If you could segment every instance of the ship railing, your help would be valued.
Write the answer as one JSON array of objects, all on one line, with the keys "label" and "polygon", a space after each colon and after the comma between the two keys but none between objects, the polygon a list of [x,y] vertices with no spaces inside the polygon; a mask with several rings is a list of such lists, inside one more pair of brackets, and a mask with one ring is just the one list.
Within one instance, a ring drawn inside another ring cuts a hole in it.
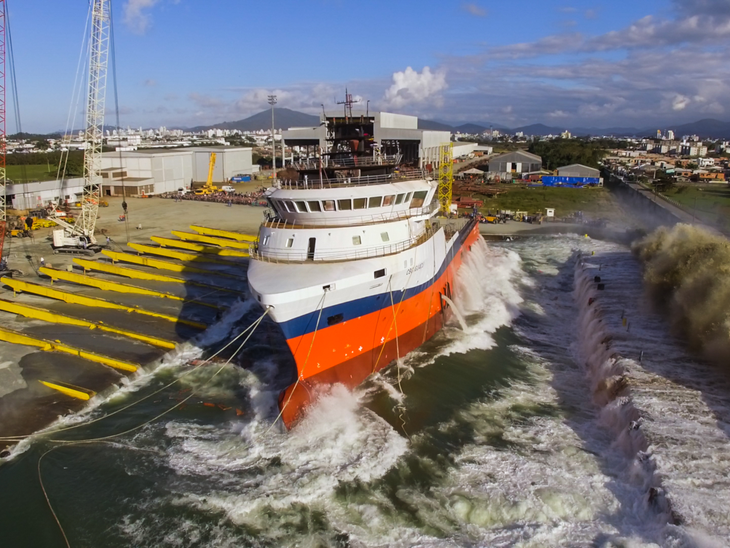
[{"label": "ship railing", "polygon": [[373,247],[365,247],[355,250],[351,248],[343,249],[334,249],[323,251],[316,251],[312,259],[306,251],[262,251],[258,244],[252,243],[249,248],[249,254],[251,259],[274,263],[334,262],[381,257],[396,254],[421,244],[431,237],[440,228],[435,223],[418,236],[404,241],[383,246]]},{"label": "ship railing", "polygon": [[416,169],[411,169],[387,174],[371,175],[356,177],[318,178],[314,177],[310,179],[306,178],[303,180],[293,180],[279,179],[276,183],[277,188],[289,190],[314,189],[327,189],[386,184],[396,182],[424,179],[431,179],[430,173],[426,170]]},{"label": "ship railing", "polygon": [[323,223],[304,223],[300,221],[291,221],[277,217],[263,222],[262,225],[268,228],[277,229],[311,229],[366,225],[402,221],[411,218],[426,215],[430,215],[440,207],[439,201],[433,201],[430,205],[420,208],[413,208],[396,212],[365,216],[341,217],[329,219],[323,219]]},{"label": "ship railing", "polygon": [[311,159],[292,163],[292,167],[297,170],[315,170],[320,168],[353,168],[380,165],[398,165],[402,159],[402,154],[396,154],[394,155],[384,155],[380,157],[346,157],[342,158],[332,157],[323,157],[321,159]]}]

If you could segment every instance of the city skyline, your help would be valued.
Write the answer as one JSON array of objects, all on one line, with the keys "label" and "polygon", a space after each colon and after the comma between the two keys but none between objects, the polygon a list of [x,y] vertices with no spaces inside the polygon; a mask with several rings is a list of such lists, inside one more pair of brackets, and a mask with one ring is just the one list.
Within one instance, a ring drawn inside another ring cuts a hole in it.
[{"label": "city skyline", "polygon": [[[266,109],[268,94],[278,95],[278,106],[315,114],[341,98],[346,87],[373,110],[386,110],[455,122],[481,121],[512,127],[535,123],[557,126],[633,126],[677,124],[704,118],[727,119],[730,106],[727,38],[730,34],[730,0],[649,0],[642,2],[525,1],[516,6],[493,1],[438,3],[429,1],[392,4],[375,0],[360,8],[338,0],[282,1],[265,4],[219,0],[214,7],[186,0],[118,0],[113,7],[121,126],[197,126],[241,119]],[[87,9],[86,2],[62,3],[38,0],[9,3],[22,129],[31,132],[51,132],[66,128]],[[106,125],[115,123],[110,69]],[[83,100],[74,110],[77,128],[82,124]],[[15,115],[8,113],[8,133],[16,131]]]}]

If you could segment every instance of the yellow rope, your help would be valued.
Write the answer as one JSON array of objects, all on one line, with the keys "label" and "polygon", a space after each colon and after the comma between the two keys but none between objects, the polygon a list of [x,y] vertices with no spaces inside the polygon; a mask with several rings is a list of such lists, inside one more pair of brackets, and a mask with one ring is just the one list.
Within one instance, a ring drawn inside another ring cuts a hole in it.
[{"label": "yellow rope", "polygon": [[17,442],[25,440],[34,435],[41,437],[47,434],[53,434],[72,430],[84,426],[90,425],[113,416],[134,406],[156,395],[179,382],[198,368],[205,365],[215,358],[250,330],[258,326],[263,317],[269,313],[268,308],[260,317],[223,347],[208,358],[191,369],[157,390],[110,413],[104,415],[95,419],[66,427],[33,434],[14,436],[0,437],[0,441],[13,441]]},{"label": "yellow rope", "polygon": [[[43,458],[52,451],[61,447],[68,447],[72,445],[88,444],[106,440],[121,436],[140,429],[159,419],[175,409],[180,405],[193,397],[197,393],[193,390],[190,395],[170,408],[161,413],[149,420],[139,425],[121,432],[105,436],[83,440],[49,440],[61,444],[54,447],[45,452],[39,459],[37,467],[38,477],[40,485],[49,508],[64,538],[67,547],[70,548],[70,544],[63,528],[53,508],[49,498],[42,479],[41,464]],[[244,332],[251,330],[251,332],[232,355],[202,386],[206,386],[210,382],[225,368],[244,346],[260,323],[269,312],[271,308],[267,308],[264,313],[250,326]],[[240,334],[236,339],[240,338]]]},{"label": "yellow rope", "polygon": [[[317,320],[306,358],[302,366],[301,372],[298,371],[297,378],[287,400],[281,409],[277,417],[269,427],[266,432],[267,434],[282,416],[286,408],[289,404],[298,385],[303,378],[303,374],[309,359],[314,344],[324,305],[327,290],[325,290],[318,306],[319,307],[319,311]],[[306,388],[306,384],[302,386]]]}]

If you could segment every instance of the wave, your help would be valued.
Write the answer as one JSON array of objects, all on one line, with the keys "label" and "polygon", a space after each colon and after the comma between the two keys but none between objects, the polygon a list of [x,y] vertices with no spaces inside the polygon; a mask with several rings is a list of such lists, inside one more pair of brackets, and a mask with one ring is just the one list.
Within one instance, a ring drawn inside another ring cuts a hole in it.
[{"label": "wave", "polygon": [[674,330],[688,340],[692,346],[707,358],[730,370],[730,266],[730,241],[703,229],[684,224],[680,224],[670,229],[663,227],[634,244],[633,251],[643,261],[645,269],[644,280],[655,302],[666,306]]}]

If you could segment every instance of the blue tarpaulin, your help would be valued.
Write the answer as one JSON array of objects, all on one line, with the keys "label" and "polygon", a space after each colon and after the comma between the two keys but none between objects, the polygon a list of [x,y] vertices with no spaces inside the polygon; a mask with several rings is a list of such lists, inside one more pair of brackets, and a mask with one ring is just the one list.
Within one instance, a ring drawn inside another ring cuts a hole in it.
[{"label": "blue tarpaulin", "polygon": [[556,187],[582,187],[588,185],[597,185],[601,182],[599,178],[581,177],[553,176],[542,176],[542,182],[543,186]]}]

